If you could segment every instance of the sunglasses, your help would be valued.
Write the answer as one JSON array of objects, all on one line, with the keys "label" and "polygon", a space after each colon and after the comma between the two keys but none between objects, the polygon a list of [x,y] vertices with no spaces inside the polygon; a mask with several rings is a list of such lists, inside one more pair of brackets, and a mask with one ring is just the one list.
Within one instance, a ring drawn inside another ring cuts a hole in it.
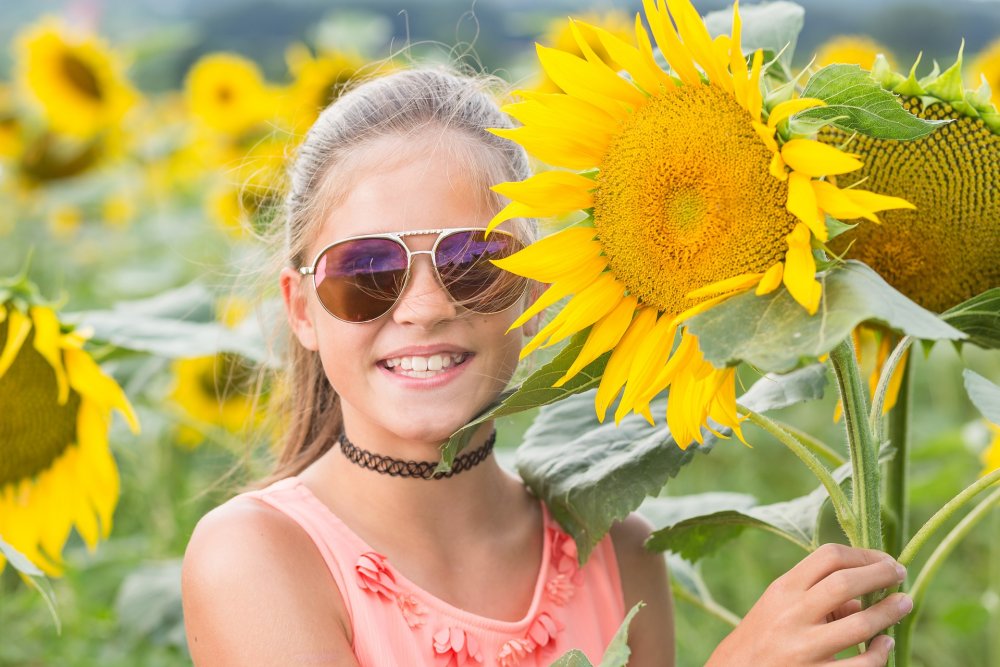
[{"label": "sunglasses", "polygon": [[[345,238],[323,248],[310,265],[297,269],[301,275],[311,275],[320,303],[329,314],[342,321],[356,323],[370,322],[388,313],[399,299],[409,281],[413,257],[422,254],[429,255],[438,281],[454,302],[475,313],[486,314],[499,313],[511,307],[523,294],[527,281],[494,265],[491,261],[506,258],[524,247],[510,232],[495,230],[487,237],[484,228],[452,228],[375,234]],[[403,237],[437,234],[431,250],[412,250],[404,244]]]}]

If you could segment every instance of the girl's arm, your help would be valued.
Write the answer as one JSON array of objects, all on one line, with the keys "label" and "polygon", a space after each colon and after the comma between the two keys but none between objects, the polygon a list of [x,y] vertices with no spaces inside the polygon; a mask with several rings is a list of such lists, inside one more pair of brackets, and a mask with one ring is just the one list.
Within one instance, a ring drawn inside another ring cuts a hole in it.
[{"label": "girl's arm", "polygon": [[[839,652],[867,641],[898,621],[910,611],[913,602],[905,594],[892,594],[864,611],[856,598],[897,585],[905,578],[905,570],[886,553],[827,543],[805,558],[787,573],[773,582],[732,633],[727,636],[712,655],[706,667],[811,667],[831,665]],[[885,665],[893,641],[887,636],[878,635],[865,653],[834,663],[842,667],[877,667]]]},{"label": "girl's arm", "polygon": [[358,666],[352,651],[346,610],[333,580],[316,549],[304,532],[275,510],[248,498],[214,509],[199,522],[188,546],[183,563],[182,580],[184,615],[189,647],[195,665],[246,667],[309,665]]},{"label": "girl's arm", "polygon": [[643,546],[653,527],[639,514],[631,514],[624,521],[614,524],[610,531],[620,572],[626,612],[641,600],[646,604],[633,619],[629,631],[629,646],[631,651],[628,667],[675,667],[674,617],[671,592],[665,559],[662,554],[649,551]]}]

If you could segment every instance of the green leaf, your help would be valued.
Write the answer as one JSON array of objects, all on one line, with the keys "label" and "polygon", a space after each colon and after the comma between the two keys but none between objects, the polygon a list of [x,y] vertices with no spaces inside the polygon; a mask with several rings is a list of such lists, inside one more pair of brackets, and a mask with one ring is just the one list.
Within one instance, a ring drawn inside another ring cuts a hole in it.
[{"label": "green leaf", "polygon": [[705,358],[716,367],[731,366],[743,361],[765,371],[783,372],[796,367],[802,359],[815,359],[833,349],[862,321],[876,320],[891,328],[921,339],[965,339],[966,335],[897,291],[866,265],[852,260],[817,275],[824,291],[818,312],[811,316],[783,288],[768,295],[758,296],[751,291],[734,297],[687,321],[688,329],[697,336]]},{"label": "green leaf", "polygon": [[0,537],[0,552],[10,565],[19,572],[23,581],[30,587],[36,590],[41,596],[56,627],[57,634],[61,634],[61,620],[56,607],[55,595],[50,583],[45,574],[25,556]]},{"label": "green leaf", "polygon": [[573,649],[563,655],[549,666],[552,667],[593,667],[593,665],[583,652],[577,649]]},{"label": "green leaf", "polygon": [[[446,472],[450,469],[455,457],[468,443],[475,431],[482,423],[501,417],[549,404],[598,386],[610,353],[606,353],[587,366],[582,371],[561,387],[552,387],[554,383],[562,377],[576,359],[589,334],[589,328],[572,337],[567,345],[549,362],[533,373],[517,388],[503,393],[498,400],[489,406],[470,422],[455,432],[441,450],[441,461],[435,471]],[[591,398],[591,413],[595,412]]]},{"label": "green leaf", "polygon": [[130,572],[124,579],[115,602],[115,609],[122,629],[137,638],[145,639],[155,644],[182,647],[186,645],[182,611],[181,588],[181,561],[177,559],[165,562],[145,564]]},{"label": "green leaf", "polygon": [[740,616],[716,602],[701,574],[700,564],[690,562],[671,552],[667,552],[665,556],[671,581],[671,588],[675,598],[689,602],[734,627],[740,622]]},{"label": "green leaf", "polygon": [[966,369],[963,374],[966,390],[973,403],[985,418],[994,423],[1000,425],[1000,387],[973,371]]},{"label": "green leaf", "polygon": [[189,285],[146,300],[123,302],[114,305],[110,310],[86,311],[65,315],[65,320],[77,326],[93,330],[92,340],[107,343],[128,350],[148,353],[167,358],[188,358],[211,355],[222,352],[235,353],[259,363],[274,364],[278,362],[269,354],[257,318],[249,317],[239,326],[230,328],[214,320],[214,298],[203,286]]},{"label": "green leaf", "polygon": [[[780,60],[785,66],[791,66],[797,39],[804,25],[804,8],[792,2],[779,1],[756,5],[747,5],[740,7],[741,27],[741,46],[745,52],[760,49],[782,52]],[[704,17],[705,24],[713,38],[722,34],[730,35],[732,27],[732,9],[712,11]]]},{"label": "green leaf", "polygon": [[[741,533],[747,527],[762,529],[783,537],[807,551],[817,548],[817,532],[823,506],[828,498],[827,488],[820,486],[809,494],[796,499],[760,506],[751,495],[729,493],[710,493],[687,496],[652,498],[643,505],[643,513],[657,525],[663,526],[652,534],[646,544],[647,548],[660,551],[669,550],[693,562],[714,552]],[[848,463],[833,472],[834,479],[841,483],[850,477],[852,466]]]},{"label": "green leaf", "polygon": [[800,97],[818,98],[827,102],[826,106],[812,108],[795,114],[792,119],[824,120],[841,129],[883,139],[910,140],[926,136],[950,120],[925,120],[912,114],[902,107],[895,95],[881,87],[870,74],[855,64],[832,64],[821,69],[809,79]]},{"label": "green leaf", "polygon": [[[657,494],[669,478],[673,477],[698,453],[707,454],[718,438],[705,429],[703,444],[683,450],[678,447],[664,423],[652,426],[638,415],[630,414],[616,427],[613,422],[598,424],[593,405],[594,391],[575,395],[542,409],[525,434],[523,443],[517,452],[517,470],[536,496],[544,500],[552,514],[574,539],[582,563],[615,521],[623,519],[640,505],[646,496]],[[740,403],[756,412],[762,412],[821,397],[826,383],[825,367],[817,364],[783,376],[766,376],[754,384],[740,399]],[[659,397],[651,405],[652,414],[665,415],[666,400]]]},{"label": "green leaf", "polygon": [[630,656],[630,649],[627,643],[629,626],[637,612],[645,605],[641,601],[632,607],[621,624],[607,648],[601,661],[599,667],[627,667],[628,659]]},{"label": "green leaf", "polygon": [[1000,349],[1000,287],[990,289],[951,308],[941,315],[942,319],[969,335],[968,342],[986,349]]}]

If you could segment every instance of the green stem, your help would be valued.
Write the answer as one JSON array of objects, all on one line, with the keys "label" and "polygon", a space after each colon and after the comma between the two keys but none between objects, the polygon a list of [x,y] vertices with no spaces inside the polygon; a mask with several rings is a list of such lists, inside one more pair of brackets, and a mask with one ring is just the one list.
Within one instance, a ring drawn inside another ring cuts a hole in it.
[{"label": "green stem", "polygon": [[[990,627],[1000,627],[1000,511],[993,514],[992,526],[990,532],[990,590],[993,601],[993,608],[988,611],[995,621]],[[987,651],[987,664],[1000,664],[1000,633],[992,631],[989,635],[989,643]]]},{"label": "green stem", "polygon": [[947,558],[958,544],[980,520],[984,518],[994,506],[1000,504],[1000,489],[996,489],[980,503],[953,528],[932,553],[918,575],[909,593],[914,603],[913,611],[901,621],[898,628],[896,652],[898,656],[897,667],[909,667],[909,656],[913,630],[927,586]]},{"label": "green stem", "polygon": [[838,467],[846,463],[846,459],[838,452],[810,434],[782,421],[776,420],[771,420],[782,429],[794,437],[815,455],[824,460],[829,464]]},{"label": "green stem", "polygon": [[868,413],[861,377],[852,343],[850,337],[832,349],[830,356],[838,382],[848,440],[850,455],[853,471],[853,511],[859,522],[859,542],[852,545],[872,549],[882,549],[881,515],[878,453],[866,417]]},{"label": "green stem", "polygon": [[673,593],[676,598],[683,600],[700,608],[721,621],[734,628],[739,624],[742,619],[736,614],[716,602],[712,598],[705,599],[698,597],[682,586],[674,584],[672,588]]},{"label": "green stem", "polygon": [[901,552],[897,560],[907,568],[918,552],[927,541],[950,517],[975,496],[983,490],[1000,481],[1000,468],[980,478],[949,501],[922,526]]},{"label": "green stem", "polygon": [[[909,442],[908,433],[910,405],[910,390],[912,364],[907,363],[902,371],[903,375],[896,404],[888,413],[888,439],[895,452],[886,469],[886,504],[894,520],[891,526],[887,527],[886,550],[892,554],[899,554],[909,536],[909,512],[908,508],[909,488]],[[882,388],[881,378],[878,389]]]},{"label": "green stem", "polygon": [[739,413],[747,416],[749,420],[774,437],[794,453],[810,470],[817,478],[828,492],[839,523],[853,545],[857,539],[857,519],[851,508],[850,502],[842,489],[830,472],[816,456],[800,441],[768,418],[742,406],[738,406]]}]

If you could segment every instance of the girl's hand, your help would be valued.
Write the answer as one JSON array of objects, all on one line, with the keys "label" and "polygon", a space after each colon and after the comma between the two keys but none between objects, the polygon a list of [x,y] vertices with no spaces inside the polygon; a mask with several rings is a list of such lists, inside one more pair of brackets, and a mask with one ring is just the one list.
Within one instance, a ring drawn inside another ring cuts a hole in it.
[{"label": "girl's hand", "polygon": [[[906,578],[905,569],[886,553],[834,544],[825,544],[771,584],[733,632],[727,636],[712,655],[706,667],[808,667],[833,664],[837,653],[852,646],[863,643],[897,622],[912,609],[912,600],[903,593],[892,594],[864,611],[857,597],[898,585]],[[889,636],[881,635],[874,639],[865,653],[834,663],[840,667],[875,667],[885,665],[894,642]]]}]

